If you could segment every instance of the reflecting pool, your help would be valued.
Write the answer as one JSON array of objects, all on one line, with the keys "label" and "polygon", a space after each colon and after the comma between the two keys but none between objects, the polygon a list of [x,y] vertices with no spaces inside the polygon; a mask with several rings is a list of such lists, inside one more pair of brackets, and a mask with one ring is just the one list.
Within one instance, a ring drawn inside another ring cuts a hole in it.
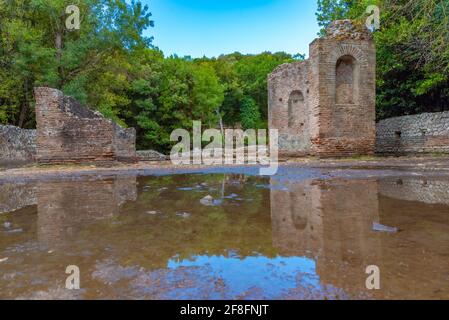
[{"label": "reflecting pool", "polygon": [[[388,174],[367,171],[339,175],[317,170],[284,167],[275,177],[262,177],[234,170],[143,176],[80,177],[35,182],[31,181],[0,182],[0,298],[37,299],[396,299],[449,299],[449,179],[408,175],[403,172]],[[66,290],[66,267],[70,265],[78,266],[80,271],[80,290]],[[373,265],[380,269],[380,290],[368,290],[366,268]]]}]

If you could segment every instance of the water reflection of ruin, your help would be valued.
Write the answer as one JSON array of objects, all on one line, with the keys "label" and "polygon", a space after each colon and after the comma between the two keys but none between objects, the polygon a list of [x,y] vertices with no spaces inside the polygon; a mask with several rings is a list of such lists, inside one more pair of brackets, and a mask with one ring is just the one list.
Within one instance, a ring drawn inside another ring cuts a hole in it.
[{"label": "water reflection of ruin", "polygon": [[[422,288],[421,294],[431,296],[447,288],[447,248],[441,235],[447,234],[448,216],[440,215],[445,212],[449,213],[449,181],[440,179],[408,178],[389,178],[378,180],[341,180],[293,182],[278,181],[274,178],[271,182],[271,207],[273,243],[282,256],[304,256],[314,259],[316,263],[316,271],[323,284],[335,286],[353,294],[362,292],[383,298],[400,297],[404,298],[404,293],[400,288]],[[382,273],[382,290],[378,292],[367,292],[365,285],[367,276],[365,272],[368,265],[378,265]],[[374,222],[397,227],[405,226],[398,234],[379,233],[372,230]],[[433,267],[433,274],[430,280],[427,271],[430,262]],[[431,224],[434,235],[430,235],[426,226]],[[410,292],[410,297],[418,297],[417,292]],[[280,183],[288,189],[277,187]]]},{"label": "water reflection of ruin", "polygon": [[[364,272],[366,266],[373,264],[374,258],[381,254],[377,240],[367,235],[371,232],[373,222],[379,222],[378,209],[378,183],[374,180],[361,181],[329,182],[314,182],[310,181],[288,184],[288,191],[274,187],[271,193],[271,203],[273,238],[274,246],[279,250],[281,255],[292,256],[305,256],[315,259],[317,266],[317,272],[323,282],[342,288],[349,288],[359,290],[364,288],[366,276]],[[272,180],[273,186],[278,183]]]},{"label": "water reflection of ruin", "polygon": [[77,181],[76,184],[72,181],[67,181],[47,183],[39,183],[37,189],[37,196],[38,218],[37,224],[38,232],[38,239],[41,244],[54,244],[75,234],[83,228],[83,224],[97,220],[106,218],[110,218],[118,214],[120,205],[129,200],[133,201],[137,198],[136,183],[136,177],[115,177],[103,180],[83,181]]}]

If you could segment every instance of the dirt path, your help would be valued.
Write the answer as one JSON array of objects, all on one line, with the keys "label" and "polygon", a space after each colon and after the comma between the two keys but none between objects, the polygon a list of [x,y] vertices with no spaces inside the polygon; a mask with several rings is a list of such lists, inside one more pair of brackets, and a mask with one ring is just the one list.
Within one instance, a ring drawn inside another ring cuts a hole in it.
[{"label": "dirt path", "polygon": [[[168,174],[186,170],[195,170],[212,169],[215,167],[196,165],[175,166],[169,161],[163,162],[141,162],[134,164],[119,164],[108,167],[99,167],[92,165],[68,165],[40,166],[36,165],[14,168],[0,170],[0,181],[5,180],[14,180],[18,179],[37,180],[49,178],[86,176],[87,175],[99,175],[103,176],[112,175],[137,175]],[[404,170],[441,172],[447,174],[449,171],[449,156],[440,156],[436,157],[428,156],[420,157],[408,157],[390,158],[380,157],[349,159],[316,159],[312,158],[288,159],[283,159],[280,163],[281,166],[295,166],[307,168],[350,169],[391,169]],[[218,166],[215,168],[221,168],[225,166]],[[238,167],[246,167],[244,166],[238,165]]]}]

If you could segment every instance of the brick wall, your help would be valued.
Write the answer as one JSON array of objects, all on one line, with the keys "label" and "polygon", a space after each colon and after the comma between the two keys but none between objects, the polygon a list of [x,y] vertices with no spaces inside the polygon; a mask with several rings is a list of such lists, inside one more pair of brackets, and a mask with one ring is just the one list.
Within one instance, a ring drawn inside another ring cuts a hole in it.
[{"label": "brick wall", "polygon": [[12,126],[6,126],[0,125],[0,164],[19,163],[25,163],[34,161],[36,156],[36,130],[27,130]]},{"label": "brick wall", "polygon": [[[346,156],[364,154],[373,154],[375,149],[375,80],[376,58],[375,46],[368,30],[356,27],[349,20],[337,21],[330,25],[326,37],[316,40],[310,44],[309,60],[279,66],[268,78],[269,104],[269,124],[270,128],[279,130],[280,143],[279,148],[281,154],[305,155],[310,154],[323,157],[336,156]],[[293,98],[301,102],[292,104],[292,98],[299,95],[301,99]]]},{"label": "brick wall", "polygon": [[123,129],[119,126],[100,114],[82,106],[72,98],[64,96],[59,90],[48,88],[35,88],[36,108],[37,136],[37,161],[42,164],[61,163],[110,163],[120,159],[135,160],[135,132],[131,129]]},{"label": "brick wall", "polygon": [[289,64],[284,64],[278,67],[269,77],[268,82],[269,86],[268,90],[269,94],[269,118],[270,128],[279,130],[279,147],[283,154],[304,155],[310,151],[309,123],[308,100],[307,83],[308,85],[308,61]]},{"label": "brick wall", "polygon": [[392,118],[380,121],[377,125],[377,134],[376,151],[381,154],[395,154],[399,155],[412,153],[429,153],[440,152],[449,153],[449,112],[444,112],[440,113],[426,113],[417,115]]}]

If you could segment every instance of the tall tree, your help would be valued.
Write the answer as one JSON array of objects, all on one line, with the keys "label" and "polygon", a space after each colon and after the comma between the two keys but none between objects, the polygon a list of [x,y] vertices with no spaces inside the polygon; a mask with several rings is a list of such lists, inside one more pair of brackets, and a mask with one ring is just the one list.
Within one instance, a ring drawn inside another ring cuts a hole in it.
[{"label": "tall tree", "polygon": [[445,0],[342,0],[338,1],[318,0],[318,10],[317,15],[319,23],[324,29],[331,20],[346,18],[358,20],[363,23],[367,16],[365,12],[368,5],[374,4],[379,6],[381,14],[381,29],[375,32],[374,37],[377,49],[377,115],[378,119],[409,114],[449,110],[449,1]]}]

